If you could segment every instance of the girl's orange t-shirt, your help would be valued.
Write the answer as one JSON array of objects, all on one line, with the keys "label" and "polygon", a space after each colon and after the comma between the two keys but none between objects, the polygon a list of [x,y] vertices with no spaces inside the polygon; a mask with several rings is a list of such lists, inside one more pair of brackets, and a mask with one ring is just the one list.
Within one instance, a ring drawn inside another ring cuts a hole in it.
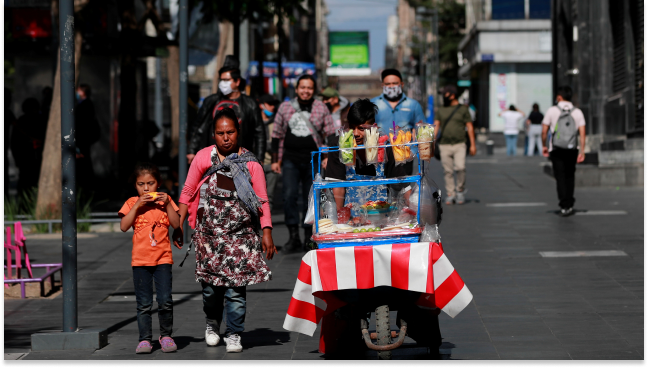
[{"label": "girl's orange t-shirt", "polygon": [[[155,266],[161,264],[173,264],[171,244],[168,229],[170,224],[165,204],[156,201],[154,205],[145,205],[140,209],[140,213],[135,219],[133,226],[134,230],[131,266]],[[128,214],[133,206],[137,201],[139,197],[135,196],[128,199],[120,210],[118,214],[122,217]],[[169,198],[173,208],[176,212],[180,210],[170,197]]]}]

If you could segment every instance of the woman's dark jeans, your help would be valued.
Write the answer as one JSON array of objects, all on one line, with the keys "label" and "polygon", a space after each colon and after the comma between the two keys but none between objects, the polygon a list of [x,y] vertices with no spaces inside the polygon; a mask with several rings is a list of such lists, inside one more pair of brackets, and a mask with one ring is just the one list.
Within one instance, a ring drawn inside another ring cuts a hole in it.
[{"label": "woman's dark jeans", "polygon": [[137,266],[133,267],[133,275],[137,305],[137,319],[139,331],[139,341],[152,341],[152,321],[151,312],[153,301],[153,283],[155,283],[155,288],[157,296],[158,310],[158,316],[160,327],[160,333],[161,337],[170,337],[172,333],[173,323],[172,277],[172,264],[163,264],[155,266]]},{"label": "woman's dark jeans", "polygon": [[201,284],[203,291],[203,308],[206,318],[207,323],[213,326],[217,333],[219,333],[224,311],[226,314],[227,324],[224,336],[228,336],[232,334],[240,334],[244,331],[244,327],[246,310],[246,287],[232,287],[216,286],[203,282]]},{"label": "woman's dark jeans", "polygon": [[[310,162],[300,163],[296,163],[286,158],[282,164],[283,187],[284,193],[284,204],[285,224],[288,226],[302,225],[302,227],[309,227],[312,225],[304,225],[303,220],[306,214],[308,204],[310,188],[313,182],[312,177],[312,170]],[[298,199],[300,184],[302,192],[302,204],[298,207]],[[301,214],[301,222],[300,219],[300,212]]]}]

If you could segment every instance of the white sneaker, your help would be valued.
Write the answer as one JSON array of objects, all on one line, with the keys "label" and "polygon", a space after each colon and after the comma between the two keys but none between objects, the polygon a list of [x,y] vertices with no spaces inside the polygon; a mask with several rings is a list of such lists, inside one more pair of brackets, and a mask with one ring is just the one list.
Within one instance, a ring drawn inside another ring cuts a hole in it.
[{"label": "white sneaker", "polygon": [[465,199],[464,192],[457,192],[456,195],[456,203],[459,204],[463,204],[465,203]]},{"label": "white sneaker", "polygon": [[208,324],[206,325],[205,338],[206,344],[209,346],[216,346],[220,342],[220,338],[217,332],[212,325]]},{"label": "white sneaker", "polygon": [[242,351],[241,338],[238,334],[231,334],[233,335],[226,336],[224,339],[226,345],[226,349],[228,353],[231,352],[240,352]]}]

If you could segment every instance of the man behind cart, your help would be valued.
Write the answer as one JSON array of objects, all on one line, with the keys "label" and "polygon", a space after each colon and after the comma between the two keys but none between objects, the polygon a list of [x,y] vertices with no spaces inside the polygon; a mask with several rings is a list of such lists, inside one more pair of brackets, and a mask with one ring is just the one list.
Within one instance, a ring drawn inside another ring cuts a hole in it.
[{"label": "man behind cart", "polygon": [[[335,296],[350,304],[342,308],[340,314],[356,315],[356,306],[371,302],[366,299],[393,300],[398,309],[397,321],[403,320],[411,322],[408,326],[408,335],[420,345],[428,347],[432,350],[438,349],[441,343],[441,338],[438,320],[438,310],[425,310],[414,305],[420,294],[415,292],[387,287],[381,287],[365,290],[334,290]],[[356,160],[354,166],[348,166],[341,163],[339,156],[339,151],[329,153],[325,176],[326,180],[357,180],[380,177],[385,178],[392,178],[406,175],[404,164],[396,166],[391,146],[386,149],[387,162],[376,166],[366,164],[366,150],[356,150]],[[360,99],[351,106],[347,116],[347,128],[353,131],[355,142],[359,145],[363,144],[366,131],[376,125],[377,106],[367,99]],[[332,188],[338,210],[350,203],[368,200],[379,200],[384,193],[378,193],[382,190],[369,190],[365,187],[351,187],[347,188]],[[358,324],[351,324],[341,328],[334,314],[323,316],[322,328],[332,332],[337,331],[342,332],[338,341],[338,346],[348,340],[348,346],[358,343],[357,336],[360,332]],[[330,136],[327,142],[329,146],[338,146],[335,136]],[[390,184],[391,189],[398,191],[408,184]],[[381,189],[386,192],[386,188]]]}]

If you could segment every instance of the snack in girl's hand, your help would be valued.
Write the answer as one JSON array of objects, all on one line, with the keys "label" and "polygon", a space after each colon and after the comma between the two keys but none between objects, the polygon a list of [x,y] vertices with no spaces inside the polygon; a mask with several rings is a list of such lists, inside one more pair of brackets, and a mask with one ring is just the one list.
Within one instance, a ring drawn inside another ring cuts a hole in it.
[{"label": "snack in girl's hand", "polygon": [[416,124],[416,138],[418,143],[420,159],[426,161],[430,161],[432,152],[431,148],[434,138],[434,127],[433,125],[420,122]]},{"label": "snack in girl's hand", "polygon": [[352,130],[345,131],[341,128],[339,131],[339,140],[340,156],[340,160],[343,164],[353,166],[355,162],[354,158],[355,156],[355,150],[349,149],[356,146],[355,138]]}]

